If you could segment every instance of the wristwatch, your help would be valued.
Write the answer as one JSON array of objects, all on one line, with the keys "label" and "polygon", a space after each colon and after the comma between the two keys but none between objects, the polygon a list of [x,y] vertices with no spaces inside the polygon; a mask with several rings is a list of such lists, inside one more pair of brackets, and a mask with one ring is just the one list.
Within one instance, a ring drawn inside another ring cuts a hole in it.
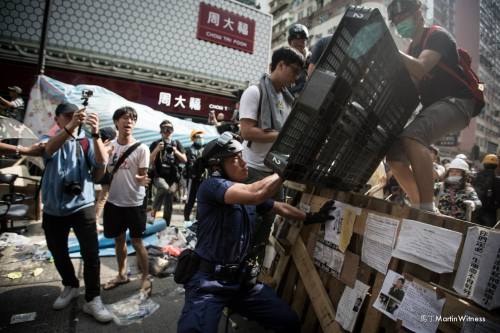
[{"label": "wristwatch", "polygon": [[93,133],[91,134],[92,138],[99,139],[100,138],[100,134],[98,133]]}]

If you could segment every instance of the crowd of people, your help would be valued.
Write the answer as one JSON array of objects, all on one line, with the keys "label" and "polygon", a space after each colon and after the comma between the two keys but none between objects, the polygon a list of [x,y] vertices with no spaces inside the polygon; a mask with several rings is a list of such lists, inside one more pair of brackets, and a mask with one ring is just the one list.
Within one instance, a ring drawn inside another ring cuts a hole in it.
[{"label": "crowd of people", "polygon": [[[309,36],[306,26],[294,25],[289,32],[289,45],[273,51],[269,72],[242,93],[238,106],[239,125],[234,119],[225,123],[223,117],[210,113],[208,122],[219,129],[221,136],[205,145],[202,131],[193,130],[191,134],[192,145],[188,148],[172,138],[175,128],[169,120],[159,123],[161,138],[147,147],[132,136],[138,116],[134,109],[127,106],[117,109],[113,115],[114,128],[100,129],[98,116],[72,104],[62,103],[55,109],[55,121],[61,130],[47,142],[29,147],[14,146],[3,143],[0,147],[5,152],[43,156],[46,166],[41,188],[44,207],[42,222],[47,241],[64,288],[53,304],[54,309],[64,309],[78,294],[79,283],[68,253],[68,235],[71,227],[80,243],[84,267],[85,297],[84,311],[103,323],[113,318],[101,301],[99,279],[100,269],[96,223],[102,215],[102,228],[105,236],[114,239],[118,269],[117,276],[103,286],[108,290],[129,282],[126,269],[127,254],[125,232],[129,231],[141,271],[141,295],[148,298],[154,286],[149,278],[148,255],[141,240],[147,223],[147,187],[156,189],[150,214],[153,218],[162,210],[167,225],[171,223],[174,201],[183,199],[178,187],[187,188],[183,215],[187,227],[197,220],[197,242],[195,250],[180,256],[176,279],[184,284],[186,292],[184,308],[178,324],[178,332],[216,332],[223,308],[227,306],[277,332],[294,332],[300,329],[297,315],[269,288],[254,280],[276,214],[309,223],[325,223],[333,207],[330,201],[315,214],[306,213],[283,202],[282,179],[264,164],[264,159],[291,111],[293,104],[316,65],[331,36],[321,40],[310,52],[306,46]],[[455,40],[446,30],[425,28],[419,0],[393,0],[388,8],[389,19],[401,36],[412,40],[408,53],[401,52],[401,57],[412,78],[418,85],[423,108],[398,138],[386,157],[387,179],[384,197],[424,210],[470,220],[492,227],[496,222],[500,199],[500,182],[498,176],[498,156],[490,154],[484,157],[482,171],[471,172],[471,162],[464,156],[440,161],[439,150],[431,144],[447,133],[464,128],[483,105],[466,86],[441,70],[440,64],[444,63],[462,77]],[[8,108],[16,108],[18,87],[10,87],[12,101],[0,100]],[[89,139],[78,129],[83,122],[92,133]],[[102,189],[96,201],[94,183],[100,184]],[[191,216],[196,203],[196,215]]]}]

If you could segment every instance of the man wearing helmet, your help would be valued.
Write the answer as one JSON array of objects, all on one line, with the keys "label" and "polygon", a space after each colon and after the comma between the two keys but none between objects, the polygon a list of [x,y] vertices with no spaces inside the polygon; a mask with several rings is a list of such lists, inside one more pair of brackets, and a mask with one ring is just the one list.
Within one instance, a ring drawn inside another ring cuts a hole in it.
[{"label": "man wearing helmet", "polygon": [[[197,196],[199,224],[197,231],[197,242],[195,250],[196,264],[195,271],[183,281],[185,290],[185,303],[178,325],[178,332],[217,332],[218,325],[222,310],[226,306],[252,320],[256,320],[267,329],[288,333],[300,331],[300,324],[297,316],[284,301],[279,298],[270,287],[254,282],[259,270],[248,258],[255,227],[256,213],[271,210],[283,216],[296,220],[303,220],[305,224],[325,222],[334,203],[328,201],[318,213],[307,214],[290,205],[270,199],[281,185],[282,181],[276,173],[252,184],[243,184],[248,176],[248,169],[242,157],[243,146],[227,131],[221,137],[208,143],[204,149],[202,157],[211,176],[200,185]],[[181,261],[179,261],[178,271],[183,269]]]},{"label": "man wearing helmet", "polygon": [[460,130],[466,127],[478,108],[483,106],[477,104],[469,88],[463,84],[437,64],[443,64],[450,68],[460,77],[464,77],[463,71],[458,64],[458,53],[455,41],[448,31],[441,28],[429,30],[424,24],[420,0],[393,0],[388,7],[389,20],[395,25],[398,32],[403,38],[408,38],[412,40],[407,54],[400,51],[403,61],[411,77],[418,86],[423,107],[416,118],[405,128],[399,138],[391,148],[387,156],[391,168],[397,180],[408,196],[413,206],[427,211],[436,211],[433,202],[433,191],[432,160],[428,149],[432,143],[448,133]]},{"label": "man wearing helmet", "polygon": [[309,59],[311,54],[308,49],[307,44],[309,37],[309,33],[307,27],[303,25],[299,24],[293,24],[289,30],[288,35],[288,42],[289,46],[293,48],[299,52],[304,56],[305,62],[304,67],[294,84],[294,85],[289,88],[290,92],[296,97],[301,93],[307,80],[307,70]]},{"label": "man wearing helmet", "polygon": [[500,178],[495,173],[499,163],[498,158],[495,154],[487,154],[484,158],[482,162],[484,169],[477,173],[473,185],[483,205],[476,213],[476,218],[475,222],[484,226],[493,227],[497,220],[496,212],[500,207]]}]

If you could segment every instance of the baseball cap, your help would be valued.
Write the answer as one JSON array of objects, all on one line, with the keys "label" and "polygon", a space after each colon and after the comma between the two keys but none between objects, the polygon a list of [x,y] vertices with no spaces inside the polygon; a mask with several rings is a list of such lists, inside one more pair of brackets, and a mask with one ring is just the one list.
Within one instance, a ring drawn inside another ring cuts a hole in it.
[{"label": "baseball cap", "polygon": [[8,87],[8,91],[9,90],[16,92],[17,94],[21,94],[22,93],[22,89],[18,86],[10,86],[12,87]]},{"label": "baseball cap", "polygon": [[78,107],[74,104],[68,103],[61,103],[56,107],[55,114],[57,116],[64,113],[69,113],[78,111]]}]

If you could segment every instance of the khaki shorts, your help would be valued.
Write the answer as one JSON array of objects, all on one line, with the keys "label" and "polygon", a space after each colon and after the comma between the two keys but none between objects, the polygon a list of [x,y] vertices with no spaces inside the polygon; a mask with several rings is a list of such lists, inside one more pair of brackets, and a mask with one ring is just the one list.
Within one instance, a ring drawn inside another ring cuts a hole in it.
[{"label": "khaki shorts", "polygon": [[387,161],[398,161],[408,163],[401,138],[410,138],[419,142],[423,145],[427,147],[449,133],[455,132],[467,127],[474,112],[475,102],[473,99],[464,99],[453,97],[447,97],[432,104],[426,108],[420,111],[413,121],[406,127],[392,146],[386,156]]}]

